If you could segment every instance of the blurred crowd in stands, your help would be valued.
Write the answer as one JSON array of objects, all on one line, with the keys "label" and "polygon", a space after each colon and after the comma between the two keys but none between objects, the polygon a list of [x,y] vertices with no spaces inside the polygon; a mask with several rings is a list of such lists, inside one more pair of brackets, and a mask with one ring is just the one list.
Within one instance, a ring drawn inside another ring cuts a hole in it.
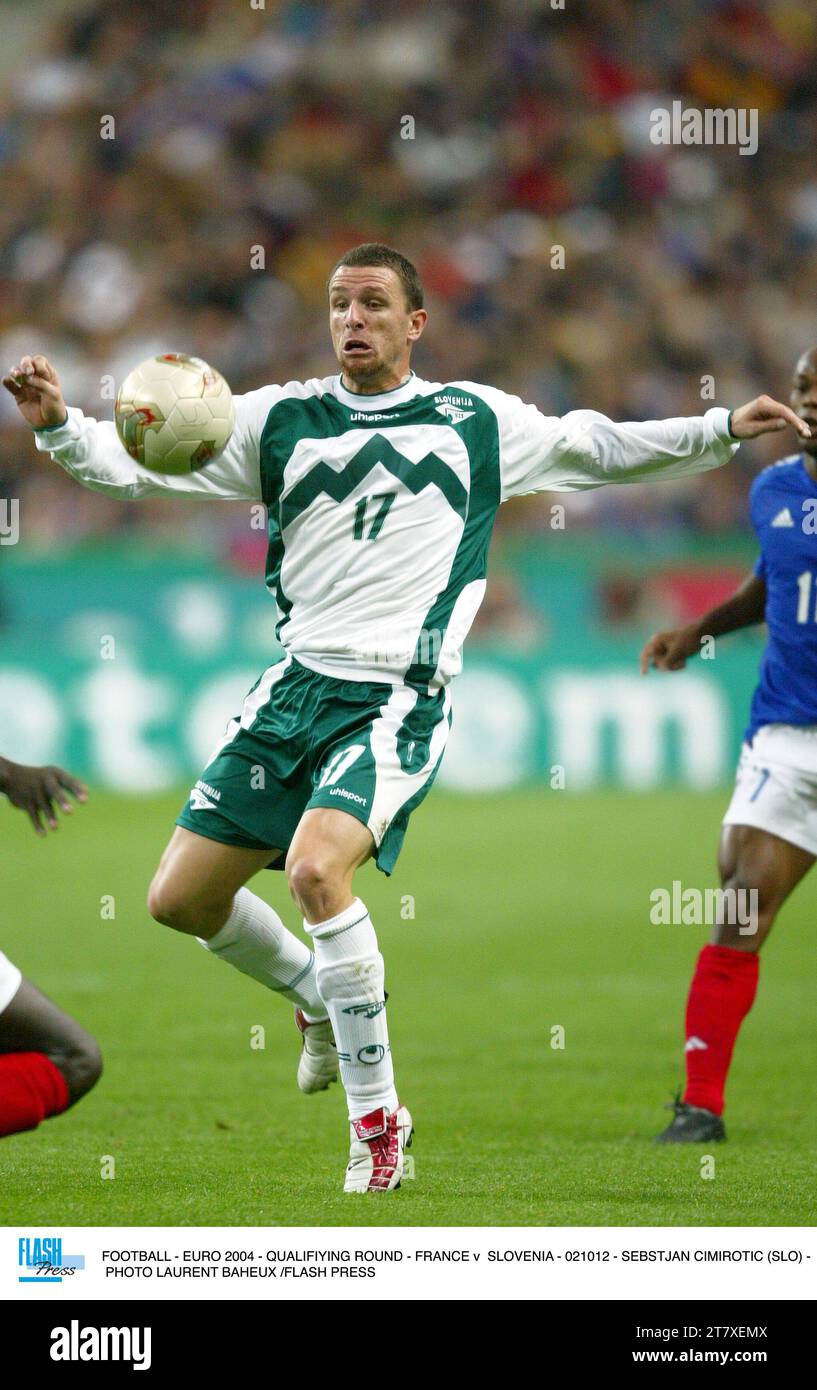
[{"label": "blurred crowd in stands", "polygon": [[[70,403],[110,419],[109,381],[155,350],[200,354],[221,368],[235,391],[334,371],[324,306],[326,273],[344,249],[363,240],[388,240],[418,263],[432,318],[413,365],[426,378],[482,380],[520,395],[551,414],[589,406],[620,420],[698,413],[714,402],[734,405],[764,390],[785,398],[795,356],[817,341],[817,4],[787,0],[479,0],[259,0],[78,0],[51,8],[44,24],[31,4],[32,33],[17,63],[6,61],[0,105],[0,348],[3,366],[36,349],[54,359]],[[24,541],[41,547],[107,537],[166,538],[246,559],[246,508],[180,503],[119,504],[81,489],[38,457],[8,397],[0,407],[0,494],[20,497]],[[777,439],[741,451],[742,464],[683,484],[613,488],[567,497],[567,528],[712,534],[744,526],[750,477],[782,450]],[[758,111],[759,150],[749,157],[733,146],[657,146],[650,141],[650,112],[676,100],[693,107],[748,108]],[[501,531],[552,540],[547,497],[503,508]]]}]

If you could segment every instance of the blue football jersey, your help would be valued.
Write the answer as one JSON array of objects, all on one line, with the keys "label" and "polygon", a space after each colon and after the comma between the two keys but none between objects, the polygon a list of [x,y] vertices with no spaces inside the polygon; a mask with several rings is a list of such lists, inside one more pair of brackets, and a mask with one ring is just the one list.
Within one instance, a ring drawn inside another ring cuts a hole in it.
[{"label": "blue football jersey", "polygon": [[760,680],[753,697],[746,737],[749,742],[760,727],[774,722],[798,725],[817,724],[817,483],[807,472],[802,454],[766,468],[755,480],[750,493],[751,519],[760,544],[760,555],[754,572],[765,581],[768,640],[760,668]]}]

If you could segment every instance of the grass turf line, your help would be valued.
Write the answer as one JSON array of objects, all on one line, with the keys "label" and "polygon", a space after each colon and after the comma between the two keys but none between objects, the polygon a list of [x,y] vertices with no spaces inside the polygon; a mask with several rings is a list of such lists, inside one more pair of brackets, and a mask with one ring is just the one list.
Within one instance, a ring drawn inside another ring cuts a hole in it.
[{"label": "grass turf line", "polygon": [[[758,1002],[743,1027],[728,1095],[726,1146],[662,1149],[649,1142],[669,1118],[662,1109],[680,1078],[683,1007],[692,966],[706,928],[651,926],[649,893],[657,886],[715,886],[714,857],[725,795],[669,791],[645,795],[528,791],[471,798],[436,792],[414,818],[393,879],[364,868],[357,889],[370,907],[386,960],[391,1033],[399,1092],[416,1118],[416,1178],[390,1197],[348,1198],[341,1190],[348,1143],[341,1089],[303,1098],[294,1086],[299,1044],[288,1005],[206,955],[196,943],[150,922],[144,904],[147,882],[172,827],[180,796],[129,799],[99,792],[46,842],[38,841],[19,812],[0,809],[6,871],[2,947],[37,984],[96,1033],[107,1067],[98,1088],[67,1115],[0,1142],[0,1223],[25,1225],[814,1225],[812,1177],[817,1121],[808,1097],[814,1064],[811,914],[814,888],[807,878],[785,910],[764,953]],[[281,875],[267,873],[252,882],[296,931],[299,923]],[[250,1048],[251,1028],[261,1023],[267,1032],[263,1051]],[[703,1152],[715,1153],[715,1179],[700,1177]],[[116,1158],[116,1179],[99,1177],[104,1154]],[[101,919],[100,900],[114,895],[116,920]],[[565,1029],[565,1048],[551,1048],[552,1027]],[[409,893],[414,899],[414,920],[400,917]]]}]

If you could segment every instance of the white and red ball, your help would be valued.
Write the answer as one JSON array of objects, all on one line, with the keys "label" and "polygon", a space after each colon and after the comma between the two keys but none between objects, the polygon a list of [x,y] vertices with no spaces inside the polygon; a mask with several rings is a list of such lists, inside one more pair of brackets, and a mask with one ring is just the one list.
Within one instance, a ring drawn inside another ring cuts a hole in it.
[{"label": "white and red ball", "polygon": [[230,388],[221,374],[201,359],[178,353],[168,353],[144,360],[128,374],[118,393],[115,404],[115,427],[126,450],[141,465],[158,473],[183,474],[201,469],[218,457],[228,443],[234,427],[234,405]]}]

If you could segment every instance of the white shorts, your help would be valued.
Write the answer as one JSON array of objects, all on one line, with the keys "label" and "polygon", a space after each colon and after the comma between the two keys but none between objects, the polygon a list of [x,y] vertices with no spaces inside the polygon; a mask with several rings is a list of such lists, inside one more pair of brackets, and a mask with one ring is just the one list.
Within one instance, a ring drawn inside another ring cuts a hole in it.
[{"label": "white shorts", "polygon": [[817,856],[817,725],[797,726],[786,724],[771,724],[760,728],[750,745],[744,743],[738,765],[735,789],[723,821],[723,825],[747,825],[764,830]]},{"label": "white shorts", "polygon": [[0,1014],[10,1004],[18,990],[22,979],[21,971],[0,951]]}]

